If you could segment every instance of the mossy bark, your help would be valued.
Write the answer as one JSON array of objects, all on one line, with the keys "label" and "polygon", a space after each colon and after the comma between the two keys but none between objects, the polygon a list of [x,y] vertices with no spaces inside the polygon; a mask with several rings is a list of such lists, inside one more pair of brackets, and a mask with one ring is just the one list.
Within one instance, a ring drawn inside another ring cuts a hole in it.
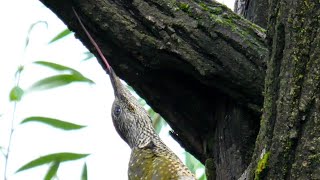
[{"label": "mossy bark", "polygon": [[[265,87],[265,93],[264,108],[260,131],[257,140],[250,177],[257,179],[320,179],[320,93],[319,87],[320,81],[320,2],[315,0],[275,0],[270,3],[271,8],[268,31],[268,44],[270,48],[269,54]],[[262,174],[256,173],[262,158],[265,152],[269,153],[267,164]]]}]

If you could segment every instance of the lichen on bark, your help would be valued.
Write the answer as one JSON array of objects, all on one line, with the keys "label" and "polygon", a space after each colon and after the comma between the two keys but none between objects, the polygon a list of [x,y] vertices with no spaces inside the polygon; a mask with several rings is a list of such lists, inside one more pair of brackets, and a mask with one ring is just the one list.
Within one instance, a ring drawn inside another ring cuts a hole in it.
[{"label": "lichen on bark", "polygon": [[[254,164],[258,164],[258,157],[262,149],[266,149],[272,153],[269,159],[269,170],[266,174],[264,179],[311,179],[318,176],[320,164],[312,161],[314,169],[307,165],[311,162],[305,159],[311,156],[317,156],[320,149],[316,152],[303,151],[301,148],[310,146],[308,141],[314,142],[319,138],[319,134],[310,136],[310,133],[319,128],[313,123],[318,119],[320,109],[315,108],[316,104],[315,102],[319,97],[319,79],[314,77],[319,75],[319,63],[320,59],[318,55],[314,56],[313,54],[319,54],[319,49],[313,47],[319,47],[320,43],[318,39],[319,33],[319,19],[317,14],[319,14],[319,2],[311,1],[307,4],[303,1],[288,1],[283,0],[272,2],[273,11],[270,16],[269,25],[269,44],[270,48],[266,79],[265,91],[264,110],[260,131],[257,139],[254,159]],[[297,169],[298,163],[303,165],[302,169]],[[312,149],[320,148],[313,145]],[[311,128],[310,123],[316,126]],[[300,173],[302,170],[306,174]]]}]

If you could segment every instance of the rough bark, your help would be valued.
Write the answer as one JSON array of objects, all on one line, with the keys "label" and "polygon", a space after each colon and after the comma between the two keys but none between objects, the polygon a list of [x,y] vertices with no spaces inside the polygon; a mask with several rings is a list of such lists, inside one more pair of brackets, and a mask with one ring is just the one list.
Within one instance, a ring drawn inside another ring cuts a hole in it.
[{"label": "rough bark", "polygon": [[132,0],[90,0],[68,1],[40,0],[59,16],[86,46],[95,54],[97,54],[80,27],[71,10],[72,6],[77,10],[90,32],[96,40],[118,75],[130,85],[158,112],[165,118],[174,130],[173,135],[181,145],[203,162],[207,160],[214,162],[211,169],[216,171],[215,176],[219,179],[234,179],[238,178],[250,162],[255,140],[259,127],[259,118],[263,100],[262,95],[265,73],[265,58],[268,51],[265,44],[265,35],[263,29],[236,15],[229,9],[215,2],[178,0]]},{"label": "rough bark", "polygon": [[256,24],[264,28],[267,28],[267,25],[268,21],[267,21],[269,13],[268,12],[269,8],[269,4],[267,0],[236,0],[235,3],[234,11],[238,14],[243,16],[247,19]]},{"label": "rough bark", "polygon": [[265,86],[265,91],[264,110],[259,134],[256,143],[255,151],[252,163],[247,174],[250,179],[320,179],[320,83],[320,2],[316,0],[273,0],[270,5],[271,7],[268,32],[268,44],[270,48]]},{"label": "rough bark", "polygon": [[236,0],[234,6],[234,12],[237,14],[244,16],[245,12],[247,9],[247,4],[248,0]]}]

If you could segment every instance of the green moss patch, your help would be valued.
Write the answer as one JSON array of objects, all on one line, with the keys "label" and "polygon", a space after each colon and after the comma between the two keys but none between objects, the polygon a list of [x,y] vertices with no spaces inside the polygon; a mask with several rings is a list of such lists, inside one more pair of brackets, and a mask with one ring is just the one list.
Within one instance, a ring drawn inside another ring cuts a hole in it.
[{"label": "green moss patch", "polygon": [[267,165],[269,157],[271,153],[270,152],[266,152],[268,153],[265,153],[261,159],[259,161],[257,167],[255,171],[255,178],[253,179],[258,180],[259,180],[263,177],[264,171],[265,173],[268,167],[268,165]]}]

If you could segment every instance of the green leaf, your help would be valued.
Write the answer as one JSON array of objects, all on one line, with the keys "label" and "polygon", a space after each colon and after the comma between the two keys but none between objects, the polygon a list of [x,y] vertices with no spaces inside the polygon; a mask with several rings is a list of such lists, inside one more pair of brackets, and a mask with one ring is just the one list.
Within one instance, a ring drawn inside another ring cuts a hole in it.
[{"label": "green leaf", "polygon": [[200,176],[199,180],[207,180],[206,175],[205,177],[205,173],[204,173]]},{"label": "green leaf", "polygon": [[52,163],[44,179],[46,180],[50,180],[55,176],[56,176],[57,171],[59,167],[60,163],[59,161],[56,161]]},{"label": "green leaf", "polygon": [[85,162],[83,168],[83,169],[81,177],[81,180],[87,180],[88,179],[87,174],[87,166]]},{"label": "green leaf", "polygon": [[93,81],[88,78],[87,78],[81,74],[81,73],[74,69],[69,67],[54,63],[45,61],[36,61],[33,63],[40,65],[51,68],[51,69],[62,72],[63,71],[67,71],[71,73],[72,74],[62,74],[49,77],[43,79],[33,84],[30,90],[37,90],[48,89],[66,85],[71,83],[74,82],[81,82],[94,83]]},{"label": "green leaf", "polygon": [[80,129],[87,126],[85,126],[79,125],[56,119],[46,117],[34,116],[33,117],[29,117],[24,119],[21,123],[22,124],[29,122],[37,122],[44,123],[53,127],[65,130],[73,130]]},{"label": "green leaf", "polygon": [[72,73],[73,74],[77,74],[82,76],[81,73],[74,69],[69,67],[54,63],[46,61],[36,61],[32,63],[36,64],[41,65],[52,69],[58,71],[68,71]]},{"label": "green leaf", "polygon": [[24,93],[23,88],[22,90],[19,86],[15,86],[15,88],[14,86],[10,92],[10,96],[9,94],[10,101],[20,101]]},{"label": "green leaf", "polygon": [[146,101],[144,99],[140,98],[138,98],[138,101],[141,106],[145,106],[146,105]]},{"label": "green leaf", "polygon": [[191,172],[195,174],[197,169],[200,168],[204,168],[203,164],[199,161],[193,156],[187,152],[185,152],[185,155],[186,165],[190,170]]},{"label": "green leaf", "polygon": [[64,152],[62,153],[57,153],[44,156],[41,157],[31,161],[28,163],[24,165],[15,172],[19,172],[36,167],[46,164],[55,162],[59,161],[60,162],[71,161],[80,159],[85,157],[89,155],[90,154],[80,154]]},{"label": "green leaf", "polygon": [[163,118],[151,108],[149,106],[149,109],[147,111],[152,120],[152,124],[155,129],[155,131],[159,134],[161,132],[162,128],[166,126],[167,124]]},{"label": "green leaf", "polygon": [[86,61],[94,57],[94,55],[90,52],[89,51],[84,53],[86,56],[82,61]]},{"label": "green leaf", "polygon": [[25,50],[28,46],[30,41],[30,35],[34,27],[39,24],[45,24],[47,29],[48,27],[48,23],[45,21],[38,21],[34,23],[29,27],[29,28],[25,43]]},{"label": "green leaf", "polygon": [[32,91],[35,90],[41,90],[50,89],[67,85],[74,82],[83,82],[90,83],[90,84],[94,83],[93,81],[81,75],[77,74],[62,74],[60,75],[56,75],[45,78],[33,84],[33,85],[28,89]]},{"label": "green leaf", "polygon": [[149,115],[153,120],[155,115],[156,114],[152,108],[149,108],[147,111]]},{"label": "green leaf", "polygon": [[67,36],[67,35],[71,34],[71,31],[68,29],[66,29],[64,30],[54,37],[48,44],[52,43]]},{"label": "green leaf", "polygon": [[155,131],[159,134],[161,132],[162,128],[166,126],[166,122],[164,120],[159,114],[155,113],[155,115],[154,115],[152,123],[154,128],[155,128]]},{"label": "green leaf", "polygon": [[136,93],[132,87],[128,85],[126,85],[127,89],[132,93]]}]

